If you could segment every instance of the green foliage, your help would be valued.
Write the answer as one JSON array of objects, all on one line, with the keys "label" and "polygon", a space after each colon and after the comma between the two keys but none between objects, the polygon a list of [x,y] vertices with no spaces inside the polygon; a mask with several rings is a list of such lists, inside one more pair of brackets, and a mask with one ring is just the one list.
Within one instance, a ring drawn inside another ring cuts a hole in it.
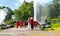
[{"label": "green foliage", "polygon": [[14,11],[15,20],[20,20],[21,18],[20,19],[21,15],[20,13],[16,8]]},{"label": "green foliage", "polygon": [[53,18],[51,21],[51,26],[57,28],[55,27],[60,27],[60,16],[56,17],[58,18]]},{"label": "green foliage", "polygon": [[16,18],[14,19],[23,20],[27,20],[29,16],[30,18],[30,16],[33,17],[34,13],[33,2],[29,2],[31,3],[24,1],[23,3],[18,9],[14,10],[14,14]]},{"label": "green foliage", "polygon": [[7,21],[8,26],[9,25],[13,23],[13,20],[11,19]]},{"label": "green foliage", "polygon": [[56,17],[60,16],[60,5],[59,0],[53,0],[52,4],[49,4],[49,9],[48,16],[49,14],[49,19],[58,18]]},{"label": "green foliage", "polygon": [[[6,18],[3,20],[5,22],[10,20],[11,18],[12,20],[12,16],[13,12],[9,7],[1,6],[0,5],[0,9],[2,9],[2,11],[5,7],[6,9],[6,12],[4,13],[8,14],[4,17]],[[4,11],[5,11],[5,10],[4,10]]]},{"label": "green foliage", "polygon": [[7,8],[4,6],[0,6],[0,10],[1,9]]},{"label": "green foliage", "polygon": [[60,23],[60,17],[55,18],[51,19],[51,23],[56,24],[56,23]]},{"label": "green foliage", "polygon": [[7,12],[7,16],[6,16],[4,21],[7,21],[11,19],[12,17],[13,11],[8,7],[7,6],[8,11]]}]

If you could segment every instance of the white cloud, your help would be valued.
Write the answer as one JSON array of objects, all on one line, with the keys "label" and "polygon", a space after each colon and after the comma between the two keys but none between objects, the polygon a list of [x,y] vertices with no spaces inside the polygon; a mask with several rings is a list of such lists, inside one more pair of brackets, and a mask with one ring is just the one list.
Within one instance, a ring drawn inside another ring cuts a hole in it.
[{"label": "white cloud", "polygon": [[3,6],[3,4],[0,4],[0,6]]},{"label": "white cloud", "polygon": [[[23,3],[24,0],[18,0],[19,2]],[[26,0],[24,1],[30,2],[34,0],[32,0]]]},{"label": "white cloud", "polygon": [[34,1],[32,0],[25,0],[28,2]]},{"label": "white cloud", "polygon": [[17,0],[21,3],[23,3],[24,0]]},{"label": "white cloud", "polygon": [[18,6],[20,4],[18,3],[14,3],[14,6]]},{"label": "white cloud", "polygon": [[[41,3],[42,5],[42,3],[46,3],[50,1],[53,1],[51,0],[25,0],[25,1],[29,2],[33,1],[37,1]],[[19,2],[23,3],[24,0],[18,0]]]},{"label": "white cloud", "polygon": [[47,3],[53,0],[40,0],[41,5],[42,4]]}]

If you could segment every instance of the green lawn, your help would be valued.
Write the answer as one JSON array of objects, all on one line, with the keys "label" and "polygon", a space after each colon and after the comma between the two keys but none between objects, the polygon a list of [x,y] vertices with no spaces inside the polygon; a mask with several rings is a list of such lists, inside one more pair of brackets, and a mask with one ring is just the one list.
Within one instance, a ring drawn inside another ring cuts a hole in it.
[{"label": "green lawn", "polygon": [[60,31],[60,23],[55,23],[57,24],[51,24],[51,28],[46,28],[43,30],[50,31]]},{"label": "green lawn", "polygon": [[51,24],[51,26],[55,28],[60,27],[60,23],[55,23],[57,24]]}]

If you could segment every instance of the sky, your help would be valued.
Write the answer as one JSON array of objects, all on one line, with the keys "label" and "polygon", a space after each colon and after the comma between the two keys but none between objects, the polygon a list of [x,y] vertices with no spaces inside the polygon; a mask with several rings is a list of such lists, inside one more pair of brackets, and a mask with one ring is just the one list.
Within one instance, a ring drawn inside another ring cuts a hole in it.
[{"label": "sky", "polygon": [[[20,5],[21,7],[21,3],[22,4],[24,0],[0,0],[0,6],[5,6],[11,8],[13,10],[19,8]],[[38,0],[42,3],[40,4],[46,3],[50,1],[53,1],[51,0]],[[28,2],[34,1],[32,0],[25,0]],[[35,1],[37,0],[33,0]]]}]

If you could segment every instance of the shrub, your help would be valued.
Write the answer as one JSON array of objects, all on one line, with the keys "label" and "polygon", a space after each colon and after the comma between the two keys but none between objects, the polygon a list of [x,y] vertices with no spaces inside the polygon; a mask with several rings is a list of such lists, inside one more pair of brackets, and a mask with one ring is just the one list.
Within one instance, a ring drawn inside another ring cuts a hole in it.
[{"label": "shrub", "polygon": [[14,21],[11,19],[7,21],[8,26],[9,25],[13,23]]}]

